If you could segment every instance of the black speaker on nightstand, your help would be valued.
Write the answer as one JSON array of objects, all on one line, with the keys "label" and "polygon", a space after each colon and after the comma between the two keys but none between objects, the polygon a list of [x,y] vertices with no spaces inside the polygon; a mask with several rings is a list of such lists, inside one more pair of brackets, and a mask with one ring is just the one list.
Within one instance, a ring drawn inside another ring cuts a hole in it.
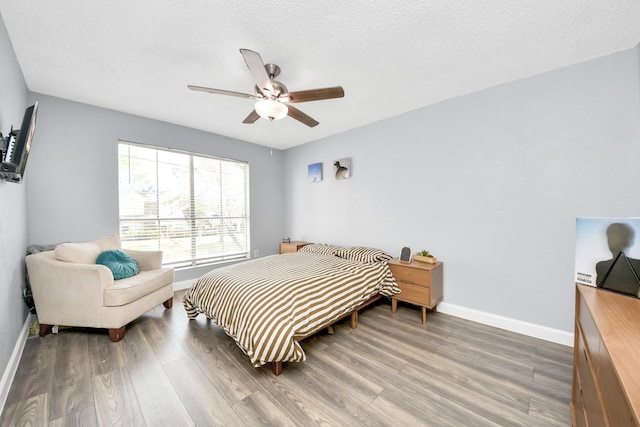
[{"label": "black speaker on nightstand", "polygon": [[412,256],[411,249],[407,247],[403,247],[400,254],[399,261],[403,263],[411,263],[412,259]]}]

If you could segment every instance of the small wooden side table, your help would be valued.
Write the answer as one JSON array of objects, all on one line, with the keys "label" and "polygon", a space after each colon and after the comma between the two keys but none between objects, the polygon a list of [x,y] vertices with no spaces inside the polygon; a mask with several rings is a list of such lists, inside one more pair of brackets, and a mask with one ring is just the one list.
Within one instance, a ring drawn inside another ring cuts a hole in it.
[{"label": "small wooden side table", "polygon": [[284,243],[280,243],[280,254],[288,253],[292,253],[296,252],[301,248],[309,244],[308,242],[298,241],[289,241],[291,242]]},{"label": "small wooden side table", "polygon": [[442,261],[432,264],[416,261],[409,263],[401,263],[396,257],[388,262],[391,270],[402,292],[396,295],[391,298],[392,302],[392,314],[395,314],[397,310],[397,301],[402,301],[417,305],[421,307],[422,323],[426,323],[426,308],[436,311],[438,303],[442,301],[443,297],[443,266]]}]

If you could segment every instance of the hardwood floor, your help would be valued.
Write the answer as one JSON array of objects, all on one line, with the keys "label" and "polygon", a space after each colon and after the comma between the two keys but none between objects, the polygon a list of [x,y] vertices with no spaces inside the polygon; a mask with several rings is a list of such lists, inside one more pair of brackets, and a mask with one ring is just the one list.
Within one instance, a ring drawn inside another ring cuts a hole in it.
[{"label": "hardwood floor", "polygon": [[397,316],[392,316],[387,302],[370,307],[360,315],[358,329],[350,330],[347,319],[337,325],[333,336],[322,333],[302,342],[308,359],[304,363],[286,364],[282,376],[274,377],[268,365],[258,369],[251,367],[246,356],[221,329],[201,315],[194,321],[187,320],[178,293],[171,311],[160,306],[129,325],[124,340],[112,344],[105,331],[66,329],[55,335],[28,339],[0,421],[0,426],[91,426],[95,425],[156,426],[160,425],[239,426],[273,425],[278,426],[396,426],[400,425],[451,426],[571,426],[570,404],[573,349],[438,313],[429,313],[427,324],[421,325],[419,309],[399,304]]}]

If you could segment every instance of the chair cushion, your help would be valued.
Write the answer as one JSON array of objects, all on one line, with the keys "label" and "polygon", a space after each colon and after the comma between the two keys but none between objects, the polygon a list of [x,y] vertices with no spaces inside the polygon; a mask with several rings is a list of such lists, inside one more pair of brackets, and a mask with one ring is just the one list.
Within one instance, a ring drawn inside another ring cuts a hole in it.
[{"label": "chair cushion", "polygon": [[97,257],[96,264],[104,265],[110,269],[113,275],[114,280],[118,280],[130,277],[136,275],[140,270],[139,266],[134,258],[122,251],[118,250],[105,250]]},{"label": "chair cushion", "polygon": [[123,279],[114,281],[113,285],[104,289],[104,306],[121,306],[135,301],[172,283],[174,279],[174,271],[170,268],[155,269],[157,270],[141,271],[138,275]]}]

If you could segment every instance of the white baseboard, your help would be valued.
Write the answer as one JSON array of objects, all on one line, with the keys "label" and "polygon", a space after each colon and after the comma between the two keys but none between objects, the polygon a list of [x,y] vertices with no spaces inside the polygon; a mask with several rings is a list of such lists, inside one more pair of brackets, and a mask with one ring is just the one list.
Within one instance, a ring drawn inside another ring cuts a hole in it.
[{"label": "white baseboard", "polygon": [[10,358],[0,381],[0,413],[2,413],[14,378],[23,352],[26,341],[29,335],[29,331],[33,316],[30,313],[26,318],[17,340]]},{"label": "white baseboard", "polygon": [[437,307],[438,311],[443,313],[499,328],[529,336],[564,345],[573,347],[574,343],[573,333],[568,332],[505,317],[460,306],[444,302],[441,302]]}]

